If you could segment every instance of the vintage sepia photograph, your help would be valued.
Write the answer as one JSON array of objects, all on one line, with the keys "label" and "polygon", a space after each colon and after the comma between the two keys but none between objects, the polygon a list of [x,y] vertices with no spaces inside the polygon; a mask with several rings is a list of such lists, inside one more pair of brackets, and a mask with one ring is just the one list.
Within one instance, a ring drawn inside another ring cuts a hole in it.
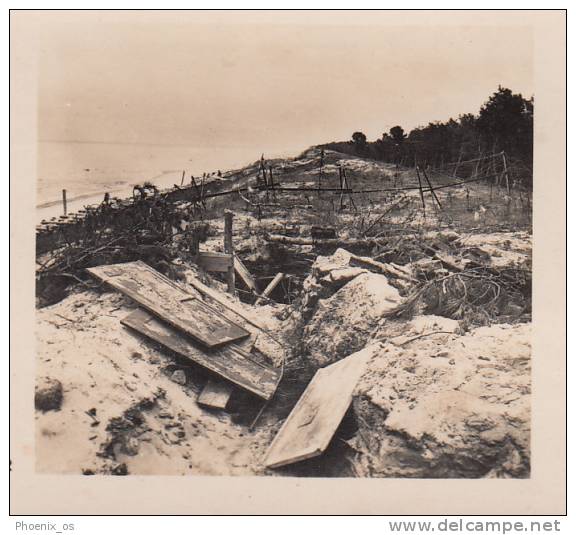
[{"label": "vintage sepia photograph", "polygon": [[535,25],[518,15],[489,11],[454,22],[447,13],[367,11],[253,11],[55,10],[12,13],[13,21],[28,22],[34,33],[35,173],[32,190],[35,237],[34,325],[27,332],[35,347],[29,398],[33,400],[33,474],[44,476],[83,476],[81,480],[136,476],[256,476],[260,479],[531,479],[534,468],[533,243],[536,135],[539,106]]},{"label": "vintage sepia photograph", "polygon": [[193,12],[178,21],[127,13],[47,13],[39,65],[36,298],[37,302],[36,469],[48,473],[131,475],[138,474],[457,478],[500,477],[525,478],[530,476],[532,173],[533,115],[537,100],[532,88],[531,33],[525,29],[469,28],[419,30],[406,42],[407,29],[270,26],[197,22]]}]

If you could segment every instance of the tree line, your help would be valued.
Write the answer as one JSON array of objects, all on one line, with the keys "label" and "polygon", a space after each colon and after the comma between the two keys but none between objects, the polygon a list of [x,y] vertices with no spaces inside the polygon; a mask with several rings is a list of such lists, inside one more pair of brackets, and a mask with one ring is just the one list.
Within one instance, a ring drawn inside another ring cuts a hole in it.
[{"label": "tree line", "polygon": [[507,88],[499,87],[482,106],[477,114],[461,114],[456,121],[452,118],[445,122],[431,122],[427,126],[415,128],[407,134],[401,126],[394,126],[375,141],[369,142],[365,134],[360,131],[354,132],[350,141],[328,143],[320,147],[323,148],[411,167],[417,165],[439,169],[448,168],[451,163],[468,161],[505,151],[510,164],[515,167],[517,177],[526,185],[531,185],[532,177],[533,137],[533,120],[534,98],[527,99]]}]

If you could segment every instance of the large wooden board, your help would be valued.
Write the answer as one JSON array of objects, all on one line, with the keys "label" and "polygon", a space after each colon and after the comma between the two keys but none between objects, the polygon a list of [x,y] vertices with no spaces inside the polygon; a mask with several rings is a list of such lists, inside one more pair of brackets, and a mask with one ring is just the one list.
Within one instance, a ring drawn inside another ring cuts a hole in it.
[{"label": "large wooden board", "polygon": [[216,310],[205,303],[186,292],[172,281],[142,262],[138,261],[127,263],[94,267],[87,269],[91,274],[111,285],[163,320],[192,337],[209,348],[217,347],[249,336],[249,332],[229,320]]},{"label": "large wooden board", "polygon": [[318,456],[327,448],[351,402],[354,389],[365,368],[367,360],[372,354],[371,348],[367,348],[325,368],[319,369],[282,426],[268,450],[264,463],[268,468],[275,468]]},{"label": "large wooden board", "polygon": [[122,324],[133,329],[139,333],[201,366],[225,379],[265,400],[270,399],[274,393],[280,378],[280,371],[263,365],[250,359],[249,355],[234,344],[208,351],[167,324],[156,318],[145,309],[138,309],[122,320]]}]

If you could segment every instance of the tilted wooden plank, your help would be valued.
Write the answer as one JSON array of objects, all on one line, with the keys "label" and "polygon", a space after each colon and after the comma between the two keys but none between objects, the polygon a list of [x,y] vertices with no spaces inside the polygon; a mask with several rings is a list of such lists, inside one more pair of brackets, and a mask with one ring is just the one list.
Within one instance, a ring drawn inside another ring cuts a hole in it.
[{"label": "tilted wooden plank", "polygon": [[234,256],[234,267],[237,273],[247,287],[253,292],[257,292],[257,286],[255,281],[250,272],[237,256]]},{"label": "tilted wooden plank", "polygon": [[225,409],[233,391],[233,387],[229,382],[209,380],[204,387],[197,399],[198,404],[217,409]]},{"label": "tilted wooden plank", "polygon": [[215,309],[185,291],[177,285],[141,261],[95,267],[87,269],[91,274],[106,282],[129,297],[154,314],[173,326],[189,335],[209,348],[220,346],[250,336],[249,332],[229,320]]},{"label": "tilted wooden plank", "polygon": [[221,272],[226,273],[232,264],[232,259],[231,254],[214,252],[200,252],[197,258],[198,265],[207,271],[212,272]]},{"label": "tilted wooden plank", "polygon": [[318,456],[327,448],[351,402],[354,389],[365,368],[367,361],[373,355],[374,345],[369,347],[323,369],[319,369],[275,437],[266,455],[264,463],[267,467],[274,468]]},{"label": "tilted wooden plank", "polygon": [[272,280],[265,289],[261,296],[256,300],[255,305],[258,305],[263,299],[268,297],[276,287],[280,283],[284,277],[283,273],[279,272]]},{"label": "tilted wooden plank", "polygon": [[229,345],[208,351],[167,324],[156,318],[145,309],[138,309],[120,321],[122,324],[133,329],[141,334],[227,380],[241,388],[250,392],[261,398],[267,400],[271,398],[275,391],[280,378],[280,370],[265,366],[250,359],[248,354],[234,344]]}]

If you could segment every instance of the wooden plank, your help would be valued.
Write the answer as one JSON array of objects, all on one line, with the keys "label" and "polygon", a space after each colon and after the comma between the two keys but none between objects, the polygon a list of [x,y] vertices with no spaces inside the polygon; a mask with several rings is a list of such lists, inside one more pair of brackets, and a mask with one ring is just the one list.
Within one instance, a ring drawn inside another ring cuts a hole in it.
[{"label": "wooden plank", "polygon": [[181,330],[206,346],[212,348],[226,344],[233,341],[248,337],[250,333],[238,325],[232,322],[219,312],[205,303],[188,293],[176,284],[141,261],[88,268],[88,272],[120,291],[174,327]]},{"label": "wooden plank", "polygon": [[215,252],[200,252],[197,257],[198,265],[207,271],[214,272],[220,272],[227,273],[232,263],[232,259],[231,254]]},{"label": "wooden plank", "polygon": [[242,309],[240,305],[226,298],[219,292],[207,286],[193,276],[191,276],[188,281],[191,286],[204,295],[212,299],[238,316],[251,325],[266,333],[272,337],[272,336],[268,330],[250,318],[248,316],[245,310]]},{"label": "wooden plank", "polygon": [[212,408],[221,409],[225,409],[233,391],[233,388],[231,384],[223,381],[219,381],[209,380],[201,392],[197,400],[198,404]]},{"label": "wooden plank", "polygon": [[267,298],[272,292],[284,277],[284,273],[278,272],[274,278],[268,285],[260,297],[256,300],[255,305],[257,305],[261,302],[263,298]]},{"label": "wooden plank", "polygon": [[373,345],[323,369],[318,370],[314,377],[282,426],[268,450],[264,463],[268,468],[275,468],[318,456],[327,448],[351,402],[354,389],[365,368],[368,358],[373,355]]},{"label": "wooden plank", "polygon": [[280,378],[280,370],[265,366],[250,359],[247,353],[234,344],[228,345],[211,351],[207,351],[199,345],[143,309],[139,309],[120,321],[122,324],[129,327],[166,348],[188,359],[240,387],[266,400],[270,399],[274,393]]},{"label": "wooden plank", "polygon": [[234,267],[236,272],[242,280],[246,286],[253,292],[257,293],[257,286],[255,281],[250,272],[238,257],[234,254]]}]

